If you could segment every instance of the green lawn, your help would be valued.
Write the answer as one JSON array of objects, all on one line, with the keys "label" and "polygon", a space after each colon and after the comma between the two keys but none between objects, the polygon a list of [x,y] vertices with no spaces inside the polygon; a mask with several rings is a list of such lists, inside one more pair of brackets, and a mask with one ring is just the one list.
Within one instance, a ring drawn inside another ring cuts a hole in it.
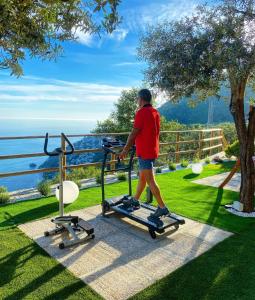
[{"label": "green lawn", "polygon": [[[194,176],[189,169],[165,174],[158,175],[157,180],[161,188],[164,197],[170,209],[178,214],[236,233],[235,235],[219,244],[211,250],[194,260],[135,296],[134,299],[251,299],[254,293],[255,268],[253,260],[255,241],[254,233],[255,219],[238,217],[226,212],[223,205],[237,199],[239,194],[229,191],[219,191],[215,188],[194,184],[191,180],[217,174],[229,170],[230,164],[207,166],[202,174],[198,176]],[[1,272],[0,283],[0,294],[3,299],[100,299],[100,297],[87,286],[71,274],[22,233],[16,226],[29,221],[58,213],[58,204],[53,196],[39,200],[27,201],[0,207],[0,268]],[[91,188],[81,191],[79,199],[66,208],[66,212],[86,207],[100,203],[100,188]],[[127,189],[126,182],[108,185],[106,188],[108,197],[125,193]],[[135,188],[136,180],[133,185]]]}]

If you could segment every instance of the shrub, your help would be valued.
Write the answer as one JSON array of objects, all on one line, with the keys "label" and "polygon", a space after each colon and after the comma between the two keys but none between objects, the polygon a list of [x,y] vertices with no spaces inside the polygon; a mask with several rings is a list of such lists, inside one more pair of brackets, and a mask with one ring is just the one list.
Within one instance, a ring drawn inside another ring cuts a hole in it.
[{"label": "shrub", "polygon": [[226,150],[225,151],[226,156],[229,157],[234,156],[238,157],[240,156],[239,141],[235,141],[235,142],[228,146]]},{"label": "shrub", "polygon": [[0,195],[0,204],[3,204],[8,202],[10,198],[10,196],[8,192],[1,192]]},{"label": "shrub", "polygon": [[51,191],[50,182],[48,181],[42,181],[37,185],[37,189],[43,196],[47,196],[49,195]]},{"label": "shrub", "polygon": [[199,163],[200,161],[201,160],[195,157],[192,162],[195,163]]},{"label": "shrub", "polygon": [[186,160],[182,160],[181,162],[181,166],[184,168],[188,167],[189,163],[190,162]]},{"label": "shrub", "polygon": [[8,192],[7,188],[4,186],[0,186],[0,193],[4,193]]},{"label": "shrub", "polygon": [[118,180],[121,181],[126,181],[127,179],[127,177],[125,173],[119,173],[117,176]]},{"label": "shrub", "polygon": [[73,180],[73,182],[77,185],[79,189],[81,188],[81,184],[80,180]]},{"label": "shrub", "polygon": [[101,179],[101,175],[97,175],[96,178],[96,183],[100,185],[101,185],[102,181]]},{"label": "shrub", "polygon": [[171,171],[176,170],[176,164],[172,162],[170,163],[169,164],[169,170],[173,170]]},{"label": "shrub", "polygon": [[210,158],[207,156],[205,159],[205,163],[208,164],[211,162]]},{"label": "shrub", "polygon": [[159,174],[157,173],[162,173],[162,169],[159,167],[158,166],[155,170],[156,173]]}]

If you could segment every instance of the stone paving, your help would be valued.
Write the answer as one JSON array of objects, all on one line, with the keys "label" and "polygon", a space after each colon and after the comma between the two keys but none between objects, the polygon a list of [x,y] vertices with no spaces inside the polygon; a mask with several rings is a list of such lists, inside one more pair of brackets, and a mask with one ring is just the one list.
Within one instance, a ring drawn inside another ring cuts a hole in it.
[{"label": "stone paving", "polygon": [[166,233],[158,236],[156,240],[152,240],[145,227],[125,218],[116,215],[106,218],[101,216],[101,206],[95,206],[71,213],[77,215],[94,225],[95,229],[95,239],[81,245],[61,250],[57,247],[61,237],[43,237],[44,231],[51,229],[54,225],[50,222],[50,218],[40,220],[20,225],[19,228],[76,276],[88,284],[98,293],[107,300],[122,300],[126,299],[147,287],[163,277],[174,271],[191,260],[205,252],[218,243],[231,235],[231,233],[218,229],[208,225],[199,223],[189,219],[185,219],[187,224],[180,226],[178,231],[170,230]]},{"label": "stone paving", "polygon": [[[228,175],[230,173],[226,172],[228,173],[223,173],[216,175],[200,179],[193,181],[195,183],[203,185],[215,187],[219,187],[220,185],[225,179]],[[239,192],[240,189],[241,175],[240,173],[236,173],[229,182],[225,185],[224,189],[229,190],[236,191],[234,192]]]}]

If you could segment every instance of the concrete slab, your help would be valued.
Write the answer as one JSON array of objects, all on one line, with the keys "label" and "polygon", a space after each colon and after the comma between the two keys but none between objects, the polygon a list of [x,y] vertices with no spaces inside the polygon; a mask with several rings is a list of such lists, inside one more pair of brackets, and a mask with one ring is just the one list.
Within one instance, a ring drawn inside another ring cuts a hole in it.
[{"label": "concrete slab", "polygon": [[[219,187],[221,183],[225,180],[229,173],[227,172],[225,173],[223,173],[208,177],[200,179],[193,181],[194,183],[203,185],[215,187]],[[240,188],[241,176],[239,173],[236,173],[229,182],[225,185],[224,189],[229,190],[236,191],[234,192],[239,192]]]},{"label": "concrete slab", "polygon": [[191,260],[208,250],[220,241],[230,236],[232,234],[186,218],[186,225],[180,226],[179,230],[169,230],[166,234],[160,235],[154,241],[150,236],[146,228],[126,218],[121,218],[116,215],[108,218],[101,217],[101,209],[100,205],[80,210],[72,213],[72,215],[77,215],[93,224],[95,228],[95,239],[88,242],[88,243],[61,250],[58,248],[58,244],[61,240],[62,236],[44,237],[43,232],[54,227],[49,218],[27,223],[18,227],[75,275],[91,286],[95,291],[108,300],[122,300],[126,299],[147,287],[156,281],[167,275]]}]

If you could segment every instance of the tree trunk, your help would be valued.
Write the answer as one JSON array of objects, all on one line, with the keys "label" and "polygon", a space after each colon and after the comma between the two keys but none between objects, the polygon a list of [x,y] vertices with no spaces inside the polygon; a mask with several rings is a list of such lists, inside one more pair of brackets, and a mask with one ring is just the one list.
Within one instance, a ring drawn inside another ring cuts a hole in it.
[{"label": "tree trunk", "polygon": [[246,85],[246,80],[236,83],[231,82],[231,97],[230,110],[233,116],[238,137],[240,145],[241,180],[240,195],[240,201],[244,206],[244,212],[250,212],[254,210],[254,203],[253,203],[255,187],[255,171],[254,164],[252,158],[254,154],[255,123],[255,108],[251,107],[249,114],[249,120],[248,125],[245,119],[244,102],[245,89]]}]

